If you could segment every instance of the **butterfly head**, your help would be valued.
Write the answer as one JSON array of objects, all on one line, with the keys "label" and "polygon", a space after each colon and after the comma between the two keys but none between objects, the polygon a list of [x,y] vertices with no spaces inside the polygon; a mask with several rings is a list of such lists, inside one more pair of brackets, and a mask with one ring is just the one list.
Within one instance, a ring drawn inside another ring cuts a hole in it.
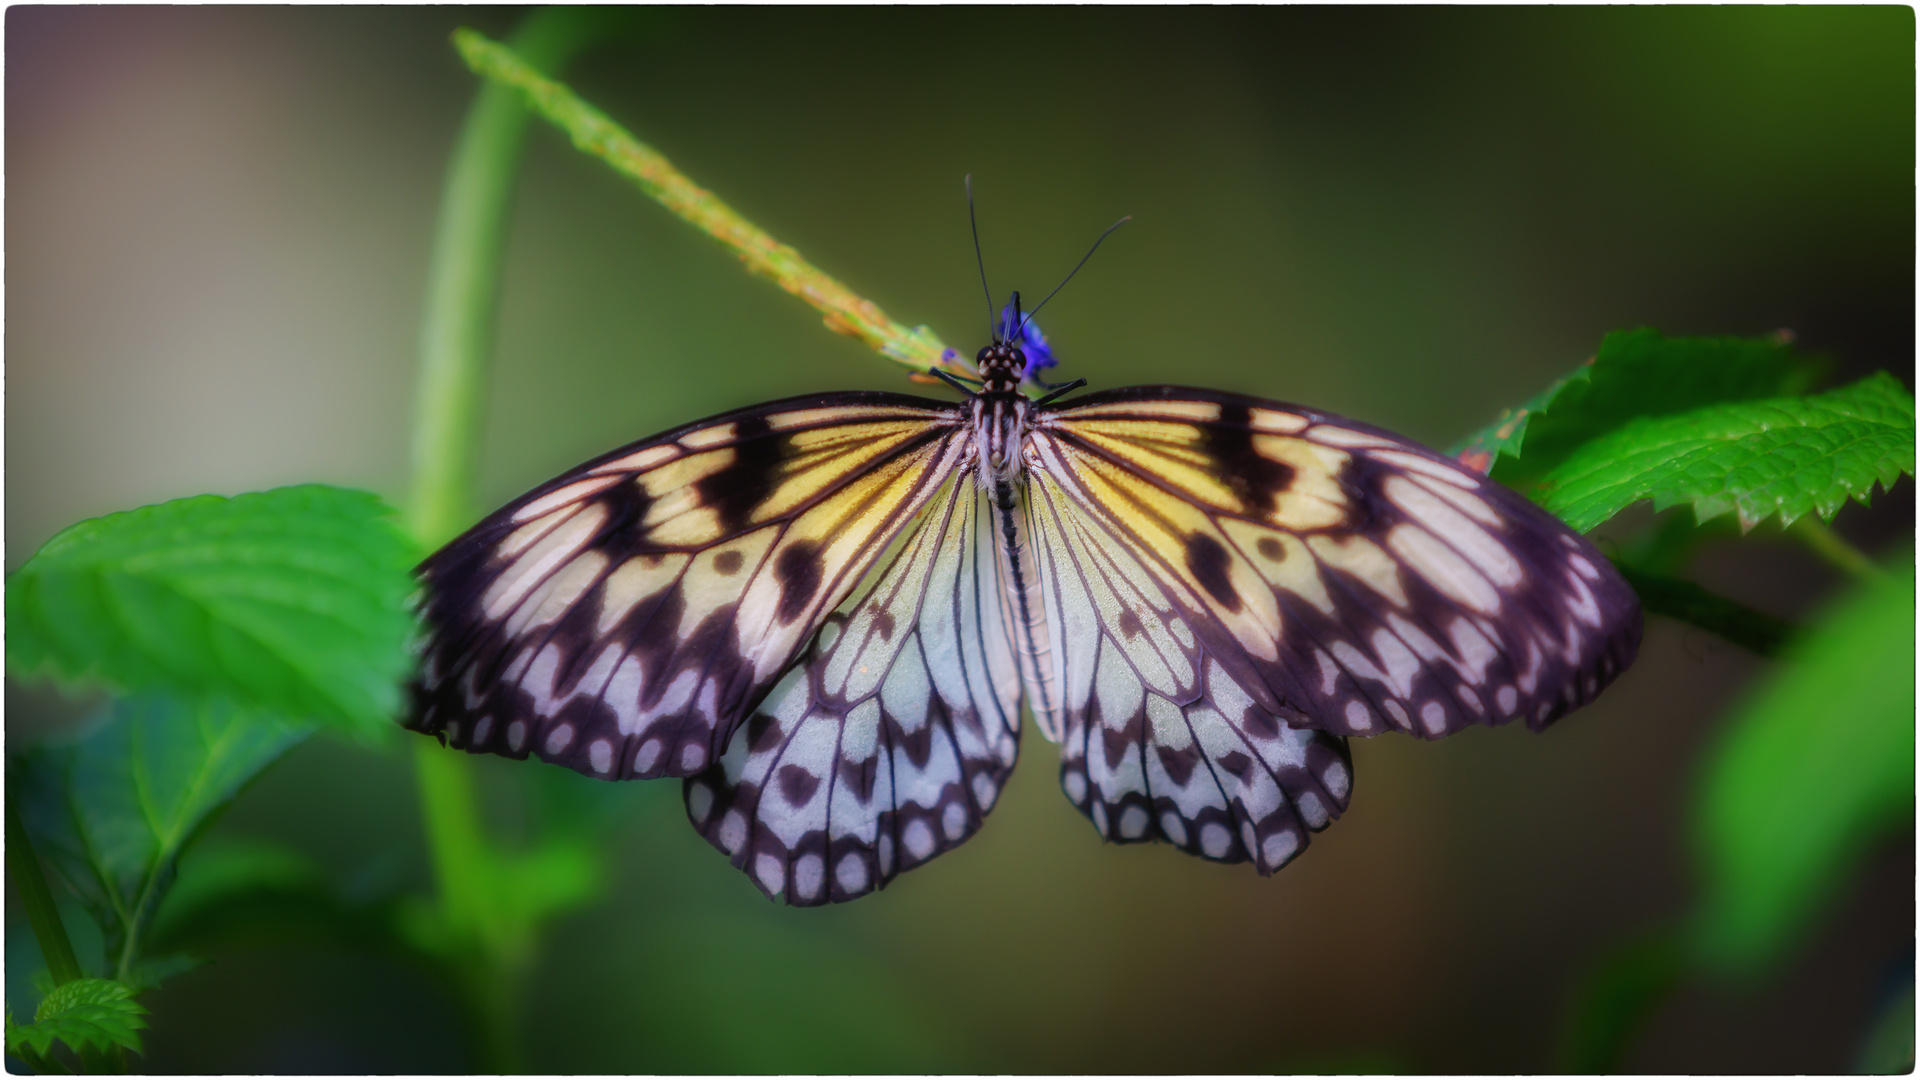
[{"label": "butterfly head", "polygon": [[1028,361],[1023,351],[1012,343],[997,341],[979,352],[976,358],[976,365],[982,384],[980,394],[1016,392],[1026,373]]}]

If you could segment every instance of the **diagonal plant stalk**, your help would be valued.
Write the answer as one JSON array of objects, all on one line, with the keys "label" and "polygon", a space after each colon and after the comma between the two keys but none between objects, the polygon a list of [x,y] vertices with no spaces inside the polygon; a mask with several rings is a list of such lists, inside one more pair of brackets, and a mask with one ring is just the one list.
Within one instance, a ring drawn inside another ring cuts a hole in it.
[{"label": "diagonal plant stalk", "polygon": [[1808,549],[1822,559],[1855,579],[1882,580],[1886,575],[1869,556],[1841,537],[1830,525],[1824,524],[1811,514],[1797,520],[1787,530],[1788,534],[1798,540]]},{"label": "diagonal plant stalk", "polygon": [[489,79],[491,87],[512,88],[539,114],[566,132],[578,149],[604,161],[668,210],[733,250],[749,272],[766,277],[821,312],[829,329],[855,337],[888,358],[923,375],[936,370],[972,376],[972,368],[925,326],[908,328],[892,320],[880,308],[808,262],[794,249],[779,242],[677,170],[668,160],[558,82],[546,78],[512,49],[462,28],[453,39],[470,68]]},{"label": "diagonal plant stalk", "polygon": [[6,855],[7,868],[47,965],[48,971],[56,986],[81,978],[83,974],[54,902],[44,874],[13,801],[10,797],[5,803]]}]

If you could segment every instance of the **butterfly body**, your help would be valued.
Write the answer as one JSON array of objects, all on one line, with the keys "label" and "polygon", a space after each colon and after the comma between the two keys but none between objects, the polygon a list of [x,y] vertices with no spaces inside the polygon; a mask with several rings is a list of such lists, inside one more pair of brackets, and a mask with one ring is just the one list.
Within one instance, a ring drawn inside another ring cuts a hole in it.
[{"label": "butterfly body", "polygon": [[1348,805],[1353,775],[1344,737],[1398,731],[1425,738],[1521,718],[1536,729],[1591,699],[1632,661],[1641,626],[1637,601],[1617,573],[1583,538],[1501,485],[1396,435],[1314,410],[1206,390],[1144,386],[1035,403],[1018,390],[1030,371],[1019,347],[999,342],[979,354],[980,389],[958,404],[879,393],[817,395],[725,414],[601,456],[509,504],[422,564],[429,639],[409,725],[476,752],[539,756],[604,779],[682,776],[692,823],[767,893],[801,905],[856,898],[962,842],[981,826],[1016,761],[1023,705],[1062,752],[1061,786],[1107,840],[1168,842],[1208,859],[1277,870]]}]

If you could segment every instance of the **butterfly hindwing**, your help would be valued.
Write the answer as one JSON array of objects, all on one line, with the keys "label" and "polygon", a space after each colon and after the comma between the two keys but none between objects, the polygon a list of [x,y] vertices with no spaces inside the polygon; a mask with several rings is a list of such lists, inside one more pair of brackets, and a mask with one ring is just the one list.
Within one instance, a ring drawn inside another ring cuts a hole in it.
[{"label": "butterfly hindwing", "polygon": [[1001,591],[992,563],[990,521],[970,476],[950,481],[884,566],[825,622],[806,653],[759,705],[713,767],[684,785],[688,812],[695,826],[768,894],[800,906],[853,899],[970,838],[998,797],[1015,762],[1019,729],[1019,678],[999,614]]},{"label": "butterfly hindwing", "polygon": [[1586,540],[1517,494],[1444,457],[1390,433],[1320,412],[1222,393],[1174,388],[1131,388],[1079,398],[1043,414],[1035,441],[1043,471],[1090,515],[1136,543],[1153,573],[1164,577],[1189,628],[1227,675],[1260,706],[1294,725],[1367,736],[1394,728],[1433,739],[1469,726],[1523,719],[1535,730],[1590,700],[1634,659],[1641,627],[1638,600],[1615,569]]},{"label": "butterfly hindwing", "polygon": [[1053,653],[1060,708],[1062,788],[1106,838],[1125,843],[1160,838],[1208,859],[1230,862],[1252,860],[1263,875],[1278,869],[1305,847],[1310,833],[1326,827],[1347,805],[1353,777],[1343,738],[1288,726],[1244,690],[1211,643],[1198,636],[1181,583],[1158,570],[1133,535],[1089,512],[1082,498],[1042,468],[1033,472],[1031,514],[1044,601],[1058,644]]},{"label": "butterfly hindwing", "polygon": [[599,778],[686,777],[709,767],[749,706],[771,683],[953,471],[961,454],[961,409],[896,394],[846,393],[793,399],[724,415],[621,448],[576,469],[510,503],[427,560],[421,567],[427,632],[409,725],[471,750],[522,758],[531,753]]}]

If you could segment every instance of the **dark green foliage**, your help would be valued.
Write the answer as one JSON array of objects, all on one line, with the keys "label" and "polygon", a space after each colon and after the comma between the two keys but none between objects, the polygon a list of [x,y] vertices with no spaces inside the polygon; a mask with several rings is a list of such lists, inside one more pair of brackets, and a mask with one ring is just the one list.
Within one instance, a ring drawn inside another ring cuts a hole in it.
[{"label": "dark green foliage", "polygon": [[371,493],[317,485],[302,485],[228,498],[206,494],[81,522],[54,537],[7,581],[7,665],[14,676],[45,672],[66,680],[95,680],[122,692],[158,691],[193,700],[221,698],[264,712],[312,719],[372,736],[386,733],[399,704],[399,683],[409,665],[405,646],[413,624],[405,605],[416,551],[391,520],[391,509]]},{"label": "dark green foliage", "polygon": [[1652,499],[1656,510],[1688,502],[1700,521],[1733,511],[1744,529],[1777,514],[1783,527],[1812,512],[1828,520],[1849,497],[1866,503],[1876,483],[1888,487],[1914,468],[1915,421],[1912,396],[1891,376],[1882,371],[1849,386],[1818,395],[1712,405],[1678,414],[1637,418],[1571,452],[1537,483],[1536,498],[1577,529],[1588,530],[1642,499]]},{"label": "dark green foliage", "polygon": [[199,831],[258,772],[311,732],[312,725],[249,712],[216,700],[189,704],[165,697],[150,696],[117,701],[95,731],[71,745],[40,747],[23,756],[14,771],[11,796],[17,800],[39,852],[100,925],[113,973],[124,979],[136,976],[141,933],[173,879],[177,856]]}]

